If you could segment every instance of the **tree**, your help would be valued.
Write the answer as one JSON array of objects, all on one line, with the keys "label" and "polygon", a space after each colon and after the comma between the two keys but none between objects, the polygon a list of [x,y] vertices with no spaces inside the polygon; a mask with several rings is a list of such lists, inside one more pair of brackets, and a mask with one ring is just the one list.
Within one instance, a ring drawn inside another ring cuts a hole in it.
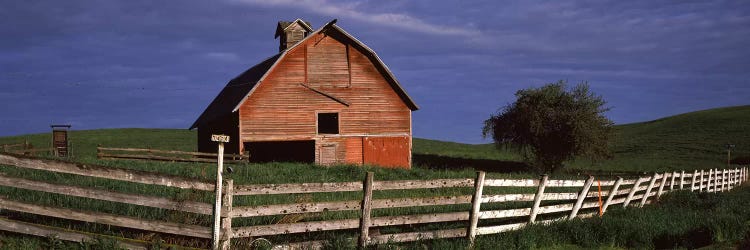
[{"label": "tree", "polygon": [[610,109],[604,106],[606,103],[601,96],[596,95],[590,91],[587,82],[583,82],[566,91],[567,82],[562,80],[555,83],[550,83],[538,88],[532,88],[520,90],[515,94],[517,100],[513,103],[506,106],[484,122],[483,134],[484,138],[491,136],[498,148],[508,147],[521,153],[527,162],[539,170],[544,172],[555,171],[563,168],[563,162],[580,157],[586,157],[593,161],[611,156],[608,146],[608,141],[611,135],[613,122],[602,114]]}]

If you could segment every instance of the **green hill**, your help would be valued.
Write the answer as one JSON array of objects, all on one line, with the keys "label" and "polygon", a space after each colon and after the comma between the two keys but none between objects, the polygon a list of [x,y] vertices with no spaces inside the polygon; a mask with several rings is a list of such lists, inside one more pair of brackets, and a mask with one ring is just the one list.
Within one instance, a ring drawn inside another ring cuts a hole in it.
[{"label": "green hill", "polygon": [[733,151],[732,158],[750,156],[750,106],[737,106],[692,112],[646,122],[621,125],[615,127],[615,135],[611,143],[614,154],[614,159],[593,165],[580,161],[573,164],[576,168],[587,169],[598,169],[612,171],[625,170],[651,171],[656,169],[663,170],[671,170],[713,168],[725,167],[727,158],[725,144],[731,143],[737,146]]},{"label": "green hill", "polygon": [[[611,143],[615,158],[594,164],[583,160],[569,163],[571,172],[588,171],[641,171],[719,168],[724,167],[726,162],[726,152],[724,145],[729,142],[736,145],[733,157],[750,157],[750,106],[740,106],[698,111],[664,118],[652,121],[615,126],[615,135]],[[469,144],[414,138],[413,143],[414,161],[415,165],[433,168],[473,168],[503,172],[523,171],[524,167],[519,156],[513,152],[498,150],[491,144]],[[85,162],[95,161],[96,144],[113,147],[130,147],[166,149],[192,151],[196,149],[196,131],[177,129],[101,129],[76,131],[71,132],[74,153],[77,159]],[[0,144],[17,143],[27,139],[36,147],[47,147],[50,143],[50,133],[1,137]]]},{"label": "green hill", "polygon": [[[746,159],[750,157],[750,106],[737,106],[692,112],[646,122],[628,124],[615,126],[615,132],[611,145],[614,155],[612,159],[595,163],[589,161],[581,160],[569,163],[571,172],[587,171],[624,172],[638,171],[703,169],[725,167],[727,158],[725,144],[730,143],[737,145],[732,154],[734,160],[742,158]],[[511,152],[499,151],[491,144],[476,145],[420,139],[414,139],[414,147],[415,161],[422,155],[438,155],[448,158],[455,158],[468,162],[482,159],[495,161],[494,163],[502,166],[508,162],[520,161],[521,157]]]}]

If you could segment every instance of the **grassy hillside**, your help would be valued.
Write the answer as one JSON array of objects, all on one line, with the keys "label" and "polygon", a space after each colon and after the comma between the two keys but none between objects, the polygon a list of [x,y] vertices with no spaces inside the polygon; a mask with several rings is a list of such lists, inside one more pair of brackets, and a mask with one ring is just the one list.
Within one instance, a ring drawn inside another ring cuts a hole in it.
[{"label": "grassy hillside", "polygon": [[574,167],[581,169],[593,169],[610,171],[627,170],[647,171],[660,170],[671,170],[713,168],[720,168],[726,166],[727,156],[725,146],[726,142],[737,145],[733,152],[733,159],[737,156],[750,156],[750,106],[737,106],[692,112],[651,121],[615,126],[616,133],[611,144],[614,155],[613,159],[598,164],[582,161],[574,163]]},{"label": "grassy hillside", "polygon": [[[615,126],[615,134],[611,144],[614,155],[613,159],[595,163],[583,160],[570,163],[572,171],[638,171],[671,170],[717,168],[724,167],[726,162],[726,151],[723,144],[730,142],[736,145],[732,158],[740,156],[750,157],[750,106],[738,106],[693,112],[646,122]],[[444,169],[480,169],[501,172],[516,172],[526,170],[519,155],[508,151],[498,150],[491,144],[475,145],[415,138],[413,142],[414,164],[421,168]],[[196,149],[196,136],[195,131],[176,129],[103,129],[70,132],[77,161],[95,162],[95,148],[97,144],[115,147],[148,147],[192,151]],[[39,148],[50,144],[50,133],[0,138],[0,144],[21,142],[26,139]]]}]

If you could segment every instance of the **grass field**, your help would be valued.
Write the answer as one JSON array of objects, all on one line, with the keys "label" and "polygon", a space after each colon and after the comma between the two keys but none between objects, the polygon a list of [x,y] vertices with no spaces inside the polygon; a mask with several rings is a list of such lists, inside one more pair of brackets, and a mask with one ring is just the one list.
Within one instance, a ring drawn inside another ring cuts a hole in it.
[{"label": "grass field", "polygon": [[[594,164],[584,161],[568,163],[573,167],[568,173],[559,173],[551,178],[589,171],[654,171],[720,168],[725,166],[726,157],[723,145],[729,141],[737,145],[735,156],[750,156],[750,105],[689,113],[648,122],[617,126],[612,148],[615,154],[613,159]],[[429,179],[446,178],[474,178],[476,169],[490,171],[487,178],[536,178],[537,174],[528,172],[520,157],[512,152],[497,149],[491,144],[474,145],[415,138],[413,142],[414,166],[411,170],[382,169],[370,166],[341,166],[325,167],[293,163],[243,164],[235,166],[235,172],[229,176],[238,184],[269,183],[358,181],[369,171],[374,171],[376,180]],[[95,130],[72,131],[70,135],[73,145],[73,157],[71,161],[165,173],[207,180],[214,180],[213,163],[178,163],[123,160],[96,160],[96,146],[146,148],[194,151],[196,147],[196,132],[176,129],[101,129]],[[99,211],[135,217],[202,225],[210,224],[208,216],[189,216],[158,209],[80,198],[72,198],[38,192],[2,187],[0,194],[21,201],[45,205]],[[57,183],[100,188],[129,193],[156,195],[169,198],[210,202],[213,196],[207,192],[193,192],[84,177],[25,170],[0,165],[0,172],[10,176]],[[275,196],[264,199],[237,199],[234,205],[254,205],[293,202],[300,200],[326,201],[358,198],[360,194],[353,193],[345,195],[321,195],[311,196],[297,195]],[[470,189],[421,190],[375,194],[380,198],[470,194]],[[18,143],[27,140],[38,148],[50,146],[51,134],[45,133],[0,138],[0,144]],[[100,225],[77,225],[73,228],[120,234],[127,232]],[[279,217],[237,220],[238,225],[249,225],[278,222]],[[466,210],[466,206],[444,206],[437,208],[419,209],[425,213]],[[340,212],[310,219],[353,218],[358,214],[350,212]],[[395,215],[411,212],[403,208],[375,212],[377,216]],[[30,244],[58,244],[37,239]],[[0,239],[17,239],[12,237],[0,234]],[[20,216],[26,220],[38,220],[38,218]],[[495,192],[512,192],[516,190],[495,190]],[[64,221],[49,220],[64,226]],[[21,237],[21,242],[31,238]]]},{"label": "grass field", "polygon": [[[660,171],[702,169],[725,166],[727,157],[724,145],[728,143],[736,144],[733,157],[750,157],[750,106],[738,106],[693,112],[646,122],[621,125],[615,126],[615,133],[611,142],[611,148],[614,154],[614,158],[595,163],[585,160],[580,160],[568,163],[572,172],[601,171],[627,172],[632,171]],[[499,172],[523,172],[525,167],[520,156],[507,150],[498,150],[491,144],[469,144],[414,138],[413,143],[414,162],[417,172],[421,169],[459,170],[478,169]],[[194,151],[196,147],[196,131],[174,129],[103,129],[97,130],[71,131],[76,161],[109,164],[95,160],[95,148],[97,144],[115,147],[148,147],[163,149]],[[40,147],[48,146],[50,142],[50,133],[0,138],[0,143],[17,143],[27,139],[35,146]],[[399,176],[420,175],[412,173],[398,173]],[[466,171],[470,176],[472,171]]]}]

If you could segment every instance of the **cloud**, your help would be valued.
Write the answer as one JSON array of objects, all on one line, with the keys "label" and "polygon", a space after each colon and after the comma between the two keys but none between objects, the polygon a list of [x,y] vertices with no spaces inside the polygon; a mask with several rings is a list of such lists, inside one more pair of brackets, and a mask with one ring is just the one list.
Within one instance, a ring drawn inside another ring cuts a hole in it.
[{"label": "cloud", "polygon": [[453,27],[428,23],[419,18],[407,14],[397,13],[371,13],[361,10],[361,5],[354,3],[336,3],[325,0],[282,0],[278,1],[256,0],[229,0],[233,2],[260,5],[268,6],[293,7],[314,12],[318,14],[348,18],[372,24],[383,25],[394,27],[407,30],[437,35],[476,36],[481,33],[477,30],[472,28],[462,27]]},{"label": "cloud", "polygon": [[239,60],[240,58],[237,54],[233,53],[221,52],[208,52],[203,55],[205,58],[220,61],[231,62],[235,62]]}]

